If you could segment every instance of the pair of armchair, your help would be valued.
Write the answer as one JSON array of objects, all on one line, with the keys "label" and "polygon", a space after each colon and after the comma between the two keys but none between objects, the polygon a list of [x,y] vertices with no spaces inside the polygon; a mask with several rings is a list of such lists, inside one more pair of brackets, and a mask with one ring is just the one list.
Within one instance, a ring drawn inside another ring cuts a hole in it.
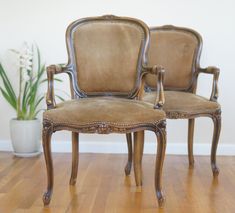
[{"label": "pair of armchair", "polygon": [[[189,118],[189,149],[190,163],[193,163],[192,151],[194,118],[200,116],[207,116],[212,117],[215,124],[215,129],[212,148],[212,167],[214,174],[218,173],[215,158],[220,126],[220,106],[216,103],[217,95],[217,82],[219,70],[215,68],[201,69],[198,64],[201,47],[201,39],[198,34],[190,30],[168,26],[161,28],[151,29],[151,37],[148,26],[140,20],[109,15],[106,16],[87,18],[75,21],[67,28],[66,39],[69,60],[67,65],[52,65],[47,68],[48,82],[47,105],[48,110],[43,115],[43,147],[47,170],[47,190],[43,197],[44,205],[49,205],[53,189],[53,167],[51,149],[51,137],[54,131],[67,130],[72,131],[72,169],[70,181],[71,186],[76,183],[78,164],[79,133],[97,133],[101,134],[118,133],[126,133],[129,153],[127,165],[125,169],[127,175],[130,174],[132,159],[134,159],[134,167],[136,186],[142,186],[142,172],[141,165],[144,142],[144,131],[149,130],[155,132],[158,142],[155,169],[155,190],[159,205],[163,205],[164,201],[161,178],[166,145],[166,118]],[[57,104],[55,103],[53,82],[54,74],[66,73],[70,76],[72,100]],[[197,75],[201,72],[214,73],[214,80],[212,96],[210,101],[195,95]],[[165,88],[171,90],[164,93],[163,89],[164,69],[160,65],[164,65],[167,71],[164,83]],[[132,133],[134,133],[134,154],[132,150]],[[147,50],[150,43],[150,51]],[[166,95],[166,104],[164,104]]]}]

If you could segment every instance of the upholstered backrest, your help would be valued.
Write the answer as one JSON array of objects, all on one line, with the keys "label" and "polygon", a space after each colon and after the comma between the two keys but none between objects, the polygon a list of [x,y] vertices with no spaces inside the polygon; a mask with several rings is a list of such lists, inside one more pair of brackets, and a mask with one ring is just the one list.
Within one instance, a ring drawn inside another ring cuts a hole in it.
[{"label": "upholstered backrest", "polygon": [[[162,65],[165,69],[165,76],[164,85],[165,89],[188,90],[192,83],[192,79],[193,73],[198,65],[198,63],[200,56],[202,41],[201,36],[196,32],[190,29],[171,26],[163,26],[163,27],[150,28],[150,45],[148,53],[148,65]],[[154,88],[156,85],[156,76],[148,75],[146,78],[146,84],[149,86]]]},{"label": "upholstered backrest", "polygon": [[149,39],[149,31],[147,26],[142,22],[138,20],[129,18],[123,18],[109,15],[107,16],[97,17],[82,19],[74,22],[67,28],[67,46],[70,59],[69,63],[71,64],[75,75],[74,87],[79,96],[100,95],[119,95],[129,97],[136,95],[140,86],[141,68],[143,63],[145,63],[146,51]]}]

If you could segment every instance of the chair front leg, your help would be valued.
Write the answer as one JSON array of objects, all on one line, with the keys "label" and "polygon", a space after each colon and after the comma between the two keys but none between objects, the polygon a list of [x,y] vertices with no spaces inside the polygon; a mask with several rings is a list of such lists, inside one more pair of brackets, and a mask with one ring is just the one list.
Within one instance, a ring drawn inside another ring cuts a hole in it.
[{"label": "chair front leg", "polygon": [[130,175],[132,164],[132,158],[133,158],[132,154],[133,156],[132,151],[132,137],[131,133],[127,133],[126,136],[128,151],[128,160],[125,167],[125,172],[126,176]]},{"label": "chair front leg", "polygon": [[216,114],[212,117],[212,118],[214,125],[213,137],[211,151],[211,166],[214,177],[218,176],[219,172],[219,169],[216,164],[216,153],[219,140],[220,133],[221,129],[221,114],[220,112]]},{"label": "chair front leg", "polygon": [[158,142],[157,148],[157,152],[155,168],[155,188],[156,194],[158,201],[159,207],[162,207],[164,203],[164,197],[162,191],[162,174],[163,164],[165,156],[166,144],[166,132],[165,127],[162,127],[162,128],[157,131],[159,132],[156,132],[157,138],[157,144]]},{"label": "chair front leg", "polygon": [[139,131],[134,133],[134,170],[136,185],[138,187],[142,186],[142,160],[144,145],[144,131]]},{"label": "chair front leg", "polygon": [[75,185],[76,183],[78,169],[79,157],[79,134],[76,132],[72,132],[72,167],[70,181],[70,185]]},{"label": "chair front leg", "polygon": [[188,154],[189,166],[192,167],[194,166],[194,162],[193,149],[193,145],[194,129],[195,119],[189,119],[188,122]]},{"label": "chair front leg", "polygon": [[51,143],[52,129],[50,125],[44,125],[43,128],[43,133],[42,137],[43,141],[43,148],[46,165],[47,171],[47,191],[44,193],[43,198],[44,205],[48,205],[50,202],[53,190],[53,178],[54,180],[53,171],[53,166],[51,150]]}]

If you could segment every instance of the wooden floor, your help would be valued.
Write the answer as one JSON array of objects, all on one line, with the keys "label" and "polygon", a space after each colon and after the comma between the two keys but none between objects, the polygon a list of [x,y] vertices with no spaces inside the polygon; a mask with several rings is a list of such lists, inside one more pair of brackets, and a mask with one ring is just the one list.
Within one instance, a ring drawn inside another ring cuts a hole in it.
[{"label": "wooden floor", "polygon": [[44,208],[42,201],[42,194],[46,187],[46,179],[45,166],[43,156],[29,159],[13,157],[11,153],[0,152],[0,213],[35,213],[39,212],[56,213],[72,212],[87,213],[91,212],[98,213],[143,213],[161,212],[184,213],[202,213],[213,212],[231,213],[235,212],[235,157],[218,157],[218,164],[220,168],[220,174],[218,178],[214,180],[210,168],[209,157],[196,157],[195,168],[189,170],[186,156],[166,156],[164,171],[164,188],[166,199],[165,208],[159,209],[155,197],[153,185],[153,175],[155,158],[154,155],[145,155],[143,161],[143,167],[144,177],[142,191],[136,190],[133,174],[129,177],[125,177],[124,170],[126,155],[108,154],[81,154],[80,161],[78,179],[77,185],[73,187],[69,186],[70,170],[71,161],[70,154],[54,154],[55,178],[54,192],[50,207]]}]

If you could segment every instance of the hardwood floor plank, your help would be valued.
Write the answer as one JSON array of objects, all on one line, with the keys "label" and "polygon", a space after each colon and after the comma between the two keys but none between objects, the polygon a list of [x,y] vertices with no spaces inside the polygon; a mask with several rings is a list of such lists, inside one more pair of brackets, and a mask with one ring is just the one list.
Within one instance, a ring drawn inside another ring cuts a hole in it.
[{"label": "hardwood floor plank", "polygon": [[220,167],[220,175],[214,179],[210,168],[210,162],[209,157],[195,157],[195,169],[189,169],[188,166],[187,156],[167,156],[164,165],[163,183],[166,202],[163,209],[159,209],[158,207],[154,189],[154,175],[155,155],[144,155],[143,162],[143,185],[141,190],[138,190],[135,185],[134,174],[126,177],[124,172],[124,168],[127,156],[115,154],[80,154],[77,185],[73,186],[69,186],[69,181],[71,169],[71,154],[53,154],[55,181],[54,190],[51,203],[49,207],[44,208],[42,200],[42,195],[46,187],[46,170],[43,155],[37,158],[14,158],[11,153],[0,152],[0,213],[73,213],[77,212],[82,213],[149,213],[157,212],[192,213],[231,213],[235,212],[235,157],[218,157],[218,163]]}]

